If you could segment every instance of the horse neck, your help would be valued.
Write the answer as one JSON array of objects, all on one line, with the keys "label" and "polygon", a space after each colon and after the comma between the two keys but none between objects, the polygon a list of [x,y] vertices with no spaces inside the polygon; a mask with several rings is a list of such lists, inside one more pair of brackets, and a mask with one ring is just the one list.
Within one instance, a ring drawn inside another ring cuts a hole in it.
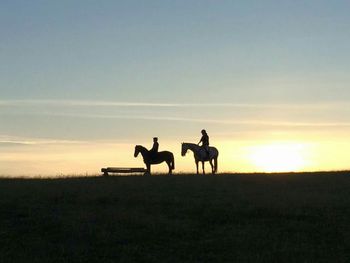
[{"label": "horse neck", "polygon": [[194,152],[196,151],[201,147],[196,144],[192,143],[185,143],[188,147],[188,149],[193,151]]},{"label": "horse neck", "polygon": [[140,152],[142,155],[142,156],[146,156],[144,155],[148,153],[148,150],[144,147],[140,145],[139,144]]}]

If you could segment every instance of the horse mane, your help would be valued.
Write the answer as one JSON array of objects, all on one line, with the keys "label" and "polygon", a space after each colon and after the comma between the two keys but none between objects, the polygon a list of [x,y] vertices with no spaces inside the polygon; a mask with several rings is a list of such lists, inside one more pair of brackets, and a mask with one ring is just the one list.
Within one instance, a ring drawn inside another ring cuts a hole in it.
[{"label": "horse mane", "polygon": [[189,146],[193,146],[197,148],[198,147],[199,149],[200,146],[194,143],[188,143],[184,142],[183,144],[185,144]]},{"label": "horse mane", "polygon": [[141,145],[137,145],[134,147],[138,148],[142,151],[148,151],[146,152],[150,151],[145,147]]},{"label": "horse mane", "polygon": [[191,143],[183,142],[183,144],[192,145],[194,145],[199,146],[197,144],[193,143]]}]

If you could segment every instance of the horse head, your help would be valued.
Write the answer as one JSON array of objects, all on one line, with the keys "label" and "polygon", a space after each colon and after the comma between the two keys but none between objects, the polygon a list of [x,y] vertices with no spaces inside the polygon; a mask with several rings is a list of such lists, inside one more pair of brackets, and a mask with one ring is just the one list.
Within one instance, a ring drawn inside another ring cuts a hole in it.
[{"label": "horse head", "polygon": [[183,143],[182,142],[181,149],[181,156],[185,156],[187,152],[188,148],[187,144]]},{"label": "horse head", "polygon": [[140,152],[141,150],[141,149],[140,145],[136,145],[135,147],[134,156],[136,158]]}]

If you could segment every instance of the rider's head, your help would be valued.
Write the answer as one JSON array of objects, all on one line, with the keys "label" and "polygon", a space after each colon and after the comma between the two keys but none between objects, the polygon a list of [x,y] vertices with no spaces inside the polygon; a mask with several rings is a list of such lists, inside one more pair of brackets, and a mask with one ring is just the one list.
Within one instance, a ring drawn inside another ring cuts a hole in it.
[{"label": "rider's head", "polygon": [[159,141],[158,140],[158,137],[154,137],[153,140],[155,142]]},{"label": "rider's head", "polygon": [[203,128],[201,132],[203,135],[206,134],[206,130],[204,129]]}]

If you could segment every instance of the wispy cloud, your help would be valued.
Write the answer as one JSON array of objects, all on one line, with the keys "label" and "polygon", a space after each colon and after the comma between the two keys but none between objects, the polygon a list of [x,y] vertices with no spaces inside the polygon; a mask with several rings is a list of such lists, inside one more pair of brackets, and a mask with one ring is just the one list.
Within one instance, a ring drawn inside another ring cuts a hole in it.
[{"label": "wispy cloud", "polygon": [[61,144],[76,144],[81,143],[84,141],[68,140],[53,139],[39,138],[30,138],[18,137],[6,135],[0,135],[0,145],[5,146],[10,146],[21,145],[23,146],[28,145],[26,146],[35,145],[41,145],[56,144],[54,145]]},{"label": "wispy cloud", "polygon": [[350,127],[350,122],[314,122],[280,121],[271,121],[253,120],[255,119],[247,120],[239,120],[221,119],[199,118],[194,118],[171,116],[160,116],[138,115],[119,115],[97,114],[82,114],[60,113],[34,113],[32,114],[28,113],[28,115],[61,117],[80,118],[103,119],[135,120],[165,121],[176,122],[205,123],[209,124],[238,125],[256,126],[285,127],[330,127],[328,128],[335,127]]},{"label": "wispy cloud", "polygon": [[[5,115],[40,116],[79,118],[104,119],[137,120],[145,120],[179,122],[199,123],[248,126],[271,127],[306,127],[330,127],[341,127],[345,128],[350,127],[350,122],[344,121],[333,122],[331,121],[304,121],[306,122],[288,120],[290,121],[276,120],[270,121],[251,119],[238,120],[200,117],[186,117],[190,115],[183,115],[176,114],[175,108],[173,114],[169,114],[165,116],[150,114],[143,114],[140,110],[138,115],[134,110],[124,114],[110,114],[106,113],[96,114],[94,108],[85,113],[70,112],[61,113],[56,109],[48,111],[47,107],[61,107],[65,109],[69,106],[78,107],[132,107],[179,108],[206,108],[210,107],[223,108],[228,107],[260,109],[273,109],[273,112],[279,112],[279,110],[295,109],[299,109],[303,110],[307,108],[324,110],[333,109],[337,109],[337,107],[343,107],[348,108],[347,103],[300,104],[302,105],[286,104],[235,104],[219,103],[207,104],[185,103],[181,104],[175,103],[150,103],[128,102],[94,101],[82,100],[0,100],[0,106],[26,107],[37,106],[44,106],[46,110],[36,109],[32,112],[26,109],[19,112],[5,112],[0,114]],[[14,143],[30,145],[36,143],[58,143],[57,141],[43,140],[39,142],[36,140],[6,140],[1,143],[6,144]],[[59,141],[63,143],[70,143],[70,141]]]},{"label": "wispy cloud", "polygon": [[349,103],[345,102],[329,103],[300,103],[292,104],[260,103],[262,104],[256,103],[162,103],[140,102],[129,102],[107,101],[79,100],[0,100],[0,106],[24,107],[31,106],[46,106],[65,107],[69,106],[74,107],[152,107],[175,108],[206,108],[210,107],[217,108],[254,108],[261,109],[259,108],[276,109],[294,109],[307,108],[322,109],[338,107],[349,106]]},{"label": "wispy cloud", "polygon": [[124,102],[102,101],[80,100],[2,100],[0,102],[0,106],[41,106],[39,105],[46,106],[65,106],[88,107],[92,106],[115,107],[177,107],[181,104],[163,103],[154,103]]}]

